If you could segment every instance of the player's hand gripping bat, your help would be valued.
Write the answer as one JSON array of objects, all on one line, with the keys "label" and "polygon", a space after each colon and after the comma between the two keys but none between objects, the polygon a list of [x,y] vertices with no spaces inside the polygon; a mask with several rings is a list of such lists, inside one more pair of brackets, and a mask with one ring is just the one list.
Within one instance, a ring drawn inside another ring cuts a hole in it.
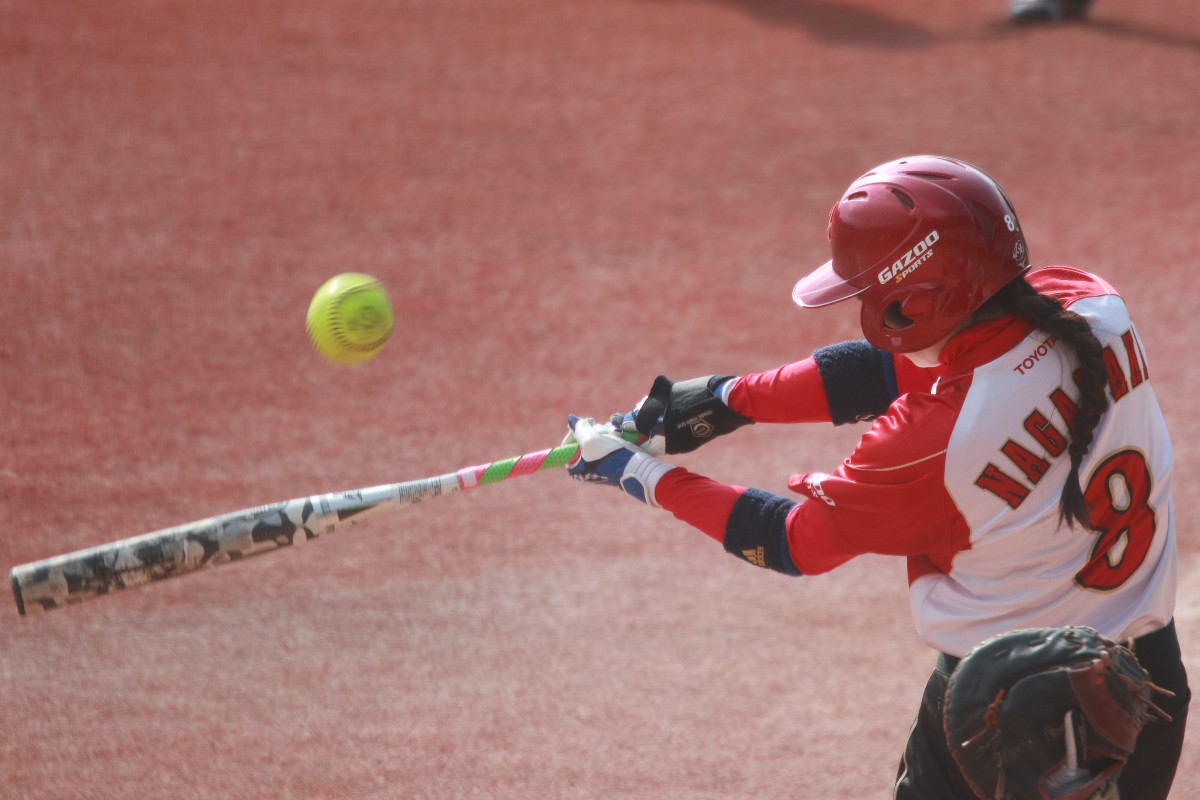
[{"label": "player's hand gripping bat", "polygon": [[361,521],[383,510],[564,465],[573,459],[580,447],[572,442],[547,450],[467,468],[439,476],[357,490],[302,497],[265,506],[249,508],[14,567],[11,572],[11,583],[19,614],[49,610],[113,592],[217,566],[303,542]]}]

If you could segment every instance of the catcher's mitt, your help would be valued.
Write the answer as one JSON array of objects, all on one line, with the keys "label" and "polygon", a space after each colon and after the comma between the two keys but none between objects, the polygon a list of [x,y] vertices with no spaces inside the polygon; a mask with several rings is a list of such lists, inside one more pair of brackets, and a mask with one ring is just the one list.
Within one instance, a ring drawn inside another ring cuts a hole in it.
[{"label": "catcher's mitt", "polygon": [[1129,650],[1082,626],[1014,631],[985,641],[964,658],[951,676],[945,698],[944,725],[949,747],[959,768],[980,800],[1022,800],[1050,798],[1066,800],[1116,800],[1116,781],[1135,744],[1139,732],[1152,714],[1169,719],[1151,700],[1154,692],[1170,694],[1151,683],[1148,675]]}]

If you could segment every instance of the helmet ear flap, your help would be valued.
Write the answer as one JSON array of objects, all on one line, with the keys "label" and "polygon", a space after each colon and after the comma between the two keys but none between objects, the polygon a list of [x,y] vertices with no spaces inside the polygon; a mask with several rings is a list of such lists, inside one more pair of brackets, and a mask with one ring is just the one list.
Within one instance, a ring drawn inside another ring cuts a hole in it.
[{"label": "helmet ear flap", "polygon": [[912,318],[904,314],[902,301],[898,300],[891,303],[883,310],[882,319],[882,324],[883,328],[889,331],[902,331],[911,326],[915,322]]},{"label": "helmet ear flap", "polygon": [[923,321],[931,315],[939,305],[940,296],[945,292],[945,287],[940,284],[919,284],[911,287],[909,292],[899,301],[899,312],[911,322]]},{"label": "helmet ear flap", "polygon": [[[906,351],[919,350],[935,343],[950,331],[943,331],[938,318],[939,313],[946,300],[947,287],[937,283],[906,284],[903,291],[896,291],[882,297],[863,300],[861,323],[867,338],[882,349],[888,349],[885,344],[898,348],[904,343]],[[920,331],[917,337],[913,338],[913,331]]]}]

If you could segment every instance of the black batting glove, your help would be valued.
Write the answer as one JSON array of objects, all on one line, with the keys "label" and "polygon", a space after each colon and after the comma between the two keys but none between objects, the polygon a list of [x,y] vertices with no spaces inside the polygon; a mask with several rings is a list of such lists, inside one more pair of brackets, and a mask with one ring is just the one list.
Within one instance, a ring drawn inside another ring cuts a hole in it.
[{"label": "black batting glove", "polygon": [[714,375],[677,382],[661,375],[656,378],[648,395],[632,413],[634,425],[639,434],[650,437],[661,433],[665,438],[665,452],[671,454],[691,452],[714,438],[731,432],[754,422],[729,408],[715,393],[715,388],[733,376]]}]

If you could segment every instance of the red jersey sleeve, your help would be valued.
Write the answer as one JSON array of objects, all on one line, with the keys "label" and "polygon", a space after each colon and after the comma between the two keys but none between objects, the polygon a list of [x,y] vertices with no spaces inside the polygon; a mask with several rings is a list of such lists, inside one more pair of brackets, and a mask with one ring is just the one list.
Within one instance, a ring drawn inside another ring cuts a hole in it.
[{"label": "red jersey sleeve", "polygon": [[886,415],[877,419],[854,452],[833,475],[813,473],[792,476],[789,487],[811,498],[792,511],[788,521],[787,540],[793,561],[803,574],[824,573],[861,554],[931,556],[940,561],[965,547],[970,533],[945,488],[946,445],[955,414],[936,396],[925,395],[900,397]]}]

